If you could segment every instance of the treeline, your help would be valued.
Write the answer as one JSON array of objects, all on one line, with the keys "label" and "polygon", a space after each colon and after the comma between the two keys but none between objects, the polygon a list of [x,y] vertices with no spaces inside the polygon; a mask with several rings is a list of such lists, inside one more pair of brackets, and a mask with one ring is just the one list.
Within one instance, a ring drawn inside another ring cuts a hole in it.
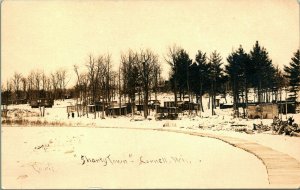
[{"label": "treeline", "polygon": [[32,100],[41,98],[50,99],[63,99],[66,91],[66,87],[69,81],[69,79],[67,75],[67,71],[64,69],[59,69],[54,72],[47,75],[44,71],[37,70],[35,71],[31,71],[28,76],[24,76],[20,73],[15,72],[13,76],[12,76],[10,80],[6,81],[6,85],[2,83],[1,88],[1,104],[15,104],[26,103]]},{"label": "treeline", "polygon": [[199,110],[204,110],[202,98],[206,93],[209,97],[209,109],[211,109],[213,115],[216,107],[216,96],[221,95],[226,98],[226,94],[230,93],[233,98],[234,109],[238,112],[238,103],[248,104],[249,90],[254,89],[256,99],[254,101],[261,103],[281,100],[283,90],[289,90],[292,94],[292,98],[297,98],[300,84],[300,53],[298,49],[294,54],[289,65],[284,66],[283,70],[274,65],[266,49],[256,42],[250,52],[245,52],[242,46],[231,53],[224,60],[216,50],[209,54],[199,50],[193,60],[183,48],[175,45],[169,48],[164,60],[168,63],[171,68],[167,85],[161,76],[162,68],[158,54],[149,49],[142,49],[138,51],[129,50],[121,55],[118,69],[112,68],[112,60],[110,54],[104,54],[96,56],[89,54],[87,62],[79,66],[74,64],[72,73],[76,75],[76,83],[73,89],[65,89],[70,79],[71,72],[61,69],[47,75],[43,72],[39,71],[33,71],[27,76],[23,76],[19,73],[15,73],[6,83],[1,85],[2,104],[7,104],[9,100],[16,103],[21,99],[27,101],[39,98],[64,99],[67,92],[72,93],[78,104],[87,105],[91,104],[95,106],[97,102],[102,102],[103,106],[117,99],[121,108],[121,103],[129,103],[133,109],[137,97],[144,110],[144,116],[147,117],[148,113],[148,102],[152,93],[157,97],[157,93],[163,90],[170,89],[173,93],[176,106],[178,100],[182,100],[187,98],[191,101],[195,99],[199,106]]},{"label": "treeline", "polygon": [[197,53],[194,61],[190,58],[188,54],[183,48],[176,46],[169,48],[168,59],[166,59],[172,70],[170,80],[174,94],[176,104],[177,99],[187,98],[192,99],[194,94],[200,107],[199,109],[203,111],[202,95],[209,94],[209,107],[211,104],[212,115],[216,107],[216,95],[222,95],[226,98],[226,93],[232,93],[234,109],[238,117],[238,104],[242,103],[247,105],[249,89],[254,89],[255,94],[254,98],[258,97],[253,101],[258,103],[276,101],[281,100],[283,89],[288,90],[292,93],[291,99],[297,100],[300,82],[300,54],[298,49],[294,54],[289,65],[284,67],[283,72],[279,67],[274,65],[266,49],[258,44],[258,40],[249,53],[245,52],[241,44],[238,49],[234,51],[226,58],[227,64],[225,65],[221,56],[216,50],[209,55],[199,50]]},{"label": "treeline", "polygon": [[[119,103],[121,108],[121,102],[130,103],[132,108],[135,108],[136,95],[138,95],[140,101],[143,106],[145,118],[148,114],[148,107],[149,93],[154,92],[156,98],[157,98],[158,86],[162,84],[161,71],[161,67],[158,61],[158,55],[149,49],[137,51],[129,50],[121,55],[120,63],[118,71],[112,70],[111,55],[101,55],[96,58],[92,55],[89,56],[89,61],[85,66],[87,71],[79,72],[78,66],[74,65],[74,70],[77,76],[77,83],[75,87],[75,91],[79,100],[80,104],[85,105],[89,104],[96,105],[97,102],[102,102],[103,106],[111,102],[118,96]],[[100,107],[104,109],[104,106]]]}]

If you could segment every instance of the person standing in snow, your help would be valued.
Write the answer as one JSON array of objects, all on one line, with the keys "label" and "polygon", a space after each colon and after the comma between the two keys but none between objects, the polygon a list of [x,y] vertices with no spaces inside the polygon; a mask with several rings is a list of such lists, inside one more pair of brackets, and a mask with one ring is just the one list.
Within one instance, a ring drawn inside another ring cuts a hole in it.
[{"label": "person standing in snow", "polygon": [[294,121],[295,120],[291,117],[289,117],[288,121],[288,125],[292,126]]}]

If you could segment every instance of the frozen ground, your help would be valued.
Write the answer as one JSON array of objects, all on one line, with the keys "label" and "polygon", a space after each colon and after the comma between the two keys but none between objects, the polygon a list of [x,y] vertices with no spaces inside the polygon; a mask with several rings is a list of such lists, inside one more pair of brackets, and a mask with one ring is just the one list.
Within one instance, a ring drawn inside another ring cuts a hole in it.
[{"label": "frozen ground", "polygon": [[[231,115],[232,109],[223,110],[217,109],[218,116],[210,116],[210,110],[197,117],[182,116],[181,120],[171,121],[156,121],[152,112],[149,120],[143,120],[143,117],[135,116],[134,120],[130,117],[124,117],[102,119],[97,116],[96,120],[93,115],[89,113],[89,118],[83,117],[67,118],[66,106],[75,103],[71,100],[56,101],[54,107],[46,109],[45,117],[38,117],[39,109],[32,109],[27,105],[19,105],[9,106],[10,112],[8,116],[12,119],[22,118],[29,121],[28,125],[21,127],[2,127],[2,167],[3,176],[2,181],[4,186],[14,188],[33,188],[78,187],[82,188],[93,187],[138,188],[147,187],[151,188],[166,187],[182,188],[187,187],[208,187],[268,187],[265,168],[259,160],[251,154],[214,139],[195,137],[187,135],[163,133],[156,131],[144,131],[113,129],[106,129],[102,127],[157,128],[167,127],[199,132],[218,134],[249,140],[287,154],[300,161],[300,138],[281,135],[273,135],[271,131],[262,133],[247,134],[235,131],[236,127],[231,125],[245,125],[248,129],[252,129],[254,123],[270,124],[273,120],[256,120],[234,119]],[[191,161],[191,164],[182,163],[178,164],[149,164],[138,166],[138,160],[140,156],[151,159],[178,157]],[[120,164],[103,166],[99,163],[95,164],[87,163],[86,158],[106,158],[109,154],[114,159],[131,159],[135,160],[134,164]],[[46,126],[52,122],[60,122],[63,127]],[[41,127],[31,127],[30,122],[41,122]],[[300,124],[300,114],[294,114],[295,123]],[[86,163],[82,165],[84,159]],[[67,186],[71,184],[75,186]]]},{"label": "frozen ground", "polygon": [[[218,140],[202,137],[194,137],[189,135],[152,131],[120,129],[86,128],[80,127],[76,128],[60,127],[2,127],[2,187],[7,188],[86,188],[92,187],[109,188],[218,188],[241,188],[268,187],[267,172],[262,162],[250,153],[234,147]],[[97,162],[92,162],[93,157]]]},{"label": "frozen ground", "polygon": [[[270,119],[259,120],[261,119],[252,120],[240,119],[234,118],[230,115],[232,111],[231,109],[222,110],[218,109],[215,111],[219,114],[215,116],[210,116],[210,110],[202,114],[202,117],[194,117],[182,116],[180,120],[174,120],[172,121],[168,120],[156,121],[152,112],[149,120],[143,120],[143,116],[135,116],[135,120],[141,120],[143,121],[134,121],[129,115],[128,117],[124,116],[116,118],[110,117],[103,119],[99,117],[95,119],[93,114],[89,114],[89,119],[87,116],[79,117],[75,113],[75,118],[68,118],[66,110],[66,106],[75,102],[72,100],[66,100],[64,101],[56,101],[54,107],[46,109],[45,117],[38,117],[39,109],[37,108],[32,109],[27,105],[19,105],[9,106],[9,109],[14,110],[10,116],[13,118],[17,118],[23,116],[22,118],[31,121],[40,121],[42,124],[44,121],[51,122],[61,122],[64,126],[83,127],[127,127],[150,128],[159,128],[166,127],[179,128],[185,130],[195,130],[208,133],[216,133],[228,136],[231,136],[248,140],[264,145],[281,152],[286,153],[300,161],[300,137],[293,137],[282,135],[273,135],[271,131],[269,131],[262,133],[247,134],[240,132],[234,132],[237,126],[233,127],[230,125],[245,125],[247,129],[252,129],[255,122],[257,124],[262,123],[269,126],[273,121]],[[300,114],[294,114],[293,117],[296,123],[300,124]],[[286,115],[283,115],[283,119],[285,119]],[[102,116],[100,112],[98,116]]]}]

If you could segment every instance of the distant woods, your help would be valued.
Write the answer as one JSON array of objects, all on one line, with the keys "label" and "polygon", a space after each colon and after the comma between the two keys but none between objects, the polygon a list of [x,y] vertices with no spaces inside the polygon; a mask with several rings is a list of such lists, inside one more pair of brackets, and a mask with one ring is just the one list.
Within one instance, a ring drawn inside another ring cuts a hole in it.
[{"label": "distant woods", "polygon": [[67,71],[63,69],[60,69],[55,72],[46,75],[45,72],[39,70],[31,71],[29,75],[25,76],[20,73],[15,72],[11,79],[1,84],[1,104],[20,104],[29,102],[31,100],[43,98],[46,99],[59,99],[63,100],[66,92],[66,87],[69,81],[69,76],[67,75]]},{"label": "distant woods", "polygon": [[[88,55],[85,63],[73,66],[73,71],[69,70],[59,69],[53,73],[47,74],[41,71],[32,71],[28,76],[24,76],[20,73],[15,72],[11,79],[1,84],[1,98],[2,104],[11,104],[26,103],[34,99],[44,98],[53,99],[59,99],[63,100],[69,97],[76,98],[77,104],[88,105],[96,105],[97,102],[102,102],[102,105],[114,102],[118,102],[119,106],[123,103],[131,104],[132,110],[136,103],[143,105],[144,116],[147,117],[148,113],[148,100],[153,99],[157,100],[157,94],[162,91],[174,93],[175,106],[178,100],[183,100],[196,101],[199,106],[199,110],[204,111],[203,100],[204,95],[209,97],[209,107],[214,115],[216,106],[216,97],[220,95],[226,99],[226,95],[229,94],[233,96],[233,108],[237,111],[240,103],[247,105],[248,101],[250,88],[255,93],[255,102],[262,102],[281,101],[283,91],[289,91],[291,95],[290,98],[295,100],[299,96],[300,76],[300,55],[299,48],[291,57],[290,63],[284,66],[283,70],[273,64],[272,60],[269,55],[267,49],[256,42],[250,52],[246,52],[241,45],[224,58],[216,51],[209,53],[198,50],[194,59],[181,47],[174,45],[168,48],[164,55],[162,60],[169,65],[170,69],[169,78],[166,80],[161,77],[162,69],[162,64],[159,60],[159,55],[149,49],[142,49],[138,51],[128,50],[120,55],[120,62],[116,68],[110,54]],[[70,79],[71,75],[76,76],[76,85],[72,88],[66,88]]]}]

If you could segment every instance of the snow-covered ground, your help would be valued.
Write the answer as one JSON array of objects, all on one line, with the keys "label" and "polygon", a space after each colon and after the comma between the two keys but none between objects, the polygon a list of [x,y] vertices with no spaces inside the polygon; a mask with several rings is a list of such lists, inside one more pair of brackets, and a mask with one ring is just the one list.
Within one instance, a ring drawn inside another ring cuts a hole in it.
[{"label": "snow-covered ground", "polygon": [[[182,116],[180,120],[165,120],[157,121],[154,117],[154,113],[150,114],[149,119],[144,120],[142,116],[136,116],[134,121],[131,116],[123,116],[115,118],[111,117],[105,117],[105,119],[100,119],[101,113],[94,120],[94,114],[90,114],[87,116],[77,117],[77,113],[74,118],[70,117],[68,118],[66,106],[74,104],[74,100],[67,100],[63,101],[55,101],[53,108],[46,108],[45,117],[39,117],[40,110],[37,108],[32,108],[28,105],[12,105],[8,108],[12,110],[9,116],[13,118],[21,118],[36,123],[40,123],[40,125],[46,125],[52,123],[57,124],[58,123],[63,126],[82,127],[128,127],[151,128],[158,128],[167,127],[178,128],[186,130],[195,130],[208,133],[214,133],[241,138],[257,142],[260,144],[267,146],[279,151],[289,154],[300,161],[300,137],[293,137],[282,135],[273,135],[271,130],[261,133],[256,132],[253,134],[246,134],[242,132],[235,132],[236,129],[245,127],[250,130],[253,129],[253,124],[260,124],[269,125],[272,123],[272,119],[249,119],[233,118],[231,115],[233,109],[216,109],[217,115],[211,116],[210,110],[207,110],[199,116],[190,117],[186,115]],[[300,114],[289,114],[288,117],[292,115],[296,123],[300,124]],[[167,98],[170,99],[166,94],[162,94],[161,99]],[[231,125],[243,125],[242,127]],[[285,119],[286,115],[283,115],[283,119]]]},{"label": "snow-covered ground", "polygon": [[80,188],[84,189],[92,187],[105,188],[233,188],[247,188],[268,187],[267,173],[264,164],[252,154],[215,139],[154,131],[93,128],[43,127],[2,127],[2,187],[7,188],[13,188],[17,189],[24,188]]},{"label": "snow-covered ground", "polygon": [[[74,104],[74,100],[66,100],[64,101],[56,101],[53,108],[46,108],[45,117],[38,117],[40,111],[37,107],[33,109],[28,105],[11,105],[7,108],[11,110],[8,114],[11,119],[21,119],[26,120],[27,125],[12,127],[8,125],[2,128],[2,177],[3,187],[20,188],[68,188],[106,187],[123,188],[157,188],[171,187],[175,188],[192,187],[196,188],[223,187],[267,187],[266,169],[258,159],[251,154],[231,146],[221,141],[202,137],[196,137],[180,134],[163,133],[156,131],[107,129],[102,127],[135,128],[160,128],[167,127],[185,130],[224,135],[248,140],[287,154],[300,161],[300,138],[281,135],[273,135],[271,131],[260,133],[248,134],[234,131],[239,127],[231,125],[244,125],[248,129],[252,129],[254,124],[262,123],[269,126],[272,119],[256,120],[239,119],[231,117],[232,109],[216,110],[218,115],[212,117],[209,109],[200,116],[189,117],[185,115],[179,120],[166,120],[158,121],[154,119],[154,113],[151,113],[149,119],[144,120],[142,116],[135,116],[134,120],[129,116],[99,118],[94,119],[94,115],[79,117],[75,113],[75,118],[68,118],[66,106]],[[152,164],[139,166],[137,162],[140,156],[151,159],[178,157],[191,161],[191,164]],[[134,164],[120,164],[103,166],[99,164],[87,163],[86,159],[106,157],[110,154],[113,159],[135,159]],[[294,114],[295,123],[300,124],[300,114]],[[162,94],[160,98],[169,102],[170,98],[166,94]],[[33,127],[38,122],[40,127]],[[82,165],[84,159],[86,163]],[[63,126],[57,126],[58,123]]]}]

